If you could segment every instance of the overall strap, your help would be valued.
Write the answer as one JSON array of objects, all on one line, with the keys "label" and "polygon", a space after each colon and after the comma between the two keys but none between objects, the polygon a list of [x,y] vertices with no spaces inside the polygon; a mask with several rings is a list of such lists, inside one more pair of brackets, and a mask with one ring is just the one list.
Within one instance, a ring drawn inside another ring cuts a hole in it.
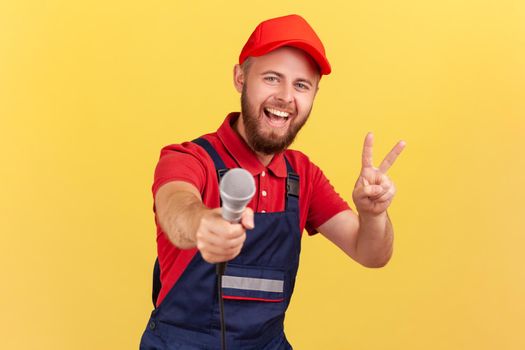
[{"label": "overall strap", "polygon": [[197,144],[203,148],[209,154],[213,161],[217,172],[217,177],[219,184],[223,176],[229,169],[225,166],[223,161],[217,152],[209,142],[205,139],[201,137],[194,140],[192,142]]},{"label": "overall strap", "polygon": [[154,264],[153,277],[152,297],[152,301],[155,308],[156,308],[157,304],[158,295],[159,295],[162,285],[160,278],[160,267],[159,262],[157,257]]},{"label": "overall strap", "polygon": [[300,179],[298,174],[294,170],[287,158],[286,159],[286,155],[284,158],[286,163],[287,170],[286,197],[286,211],[297,211],[298,213],[299,207]]}]

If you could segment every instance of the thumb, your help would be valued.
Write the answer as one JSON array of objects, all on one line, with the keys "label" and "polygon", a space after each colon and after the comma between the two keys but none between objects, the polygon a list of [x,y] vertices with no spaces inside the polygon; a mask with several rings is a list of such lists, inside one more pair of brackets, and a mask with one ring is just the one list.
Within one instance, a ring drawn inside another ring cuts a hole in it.
[{"label": "thumb", "polygon": [[373,197],[379,195],[383,190],[383,188],[379,185],[367,185],[369,186],[365,186],[363,190],[364,194],[368,197]]},{"label": "thumb", "polygon": [[243,226],[247,229],[253,229],[254,227],[254,214],[252,209],[248,207],[244,210],[244,211],[241,217],[241,222]]}]

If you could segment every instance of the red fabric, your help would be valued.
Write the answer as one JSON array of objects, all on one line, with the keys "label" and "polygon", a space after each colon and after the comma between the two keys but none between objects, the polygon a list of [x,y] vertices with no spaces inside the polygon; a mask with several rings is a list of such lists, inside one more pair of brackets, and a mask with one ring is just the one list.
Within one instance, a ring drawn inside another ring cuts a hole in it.
[{"label": "red fabric", "polygon": [[[216,150],[228,168],[241,167],[249,171],[254,177],[257,192],[248,206],[256,212],[278,212],[285,210],[285,185],[287,172],[283,152],[274,156],[268,167],[264,166],[241,137],[230,126],[238,117],[239,113],[231,113],[225,120],[218,131],[204,136]],[[152,188],[153,197],[162,185],[171,181],[185,181],[194,185],[200,192],[204,202],[210,209],[220,206],[218,182],[213,161],[201,147],[191,142],[176,145],[170,145],[163,148],[156,169]],[[306,229],[310,235],[317,233],[316,229],[334,215],[349,208],[348,204],[338,195],[320,169],[315,165],[300,151],[286,150],[285,155],[300,178],[300,231]],[[180,250],[172,244],[157,222],[157,240],[162,286],[157,303],[159,305],[168,292],[176,282],[196,252],[196,249]],[[266,190],[266,197],[262,194]]]},{"label": "red fabric", "polygon": [[247,297],[229,296],[223,296],[223,299],[238,300],[258,301],[271,302],[280,302],[284,301],[284,298],[280,299],[271,299],[257,298]]},{"label": "red fabric", "polygon": [[255,29],[248,39],[241,52],[239,58],[240,65],[250,56],[262,56],[278,48],[285,46],[290,46],[298,48],[306,52],[315,60],[319,67],[321,74],[326,75],[330,74],[331,68],[327,58],[323,44],[315,32],[303,17],[296,15],[288,15],[267,20],[260,23]]}]

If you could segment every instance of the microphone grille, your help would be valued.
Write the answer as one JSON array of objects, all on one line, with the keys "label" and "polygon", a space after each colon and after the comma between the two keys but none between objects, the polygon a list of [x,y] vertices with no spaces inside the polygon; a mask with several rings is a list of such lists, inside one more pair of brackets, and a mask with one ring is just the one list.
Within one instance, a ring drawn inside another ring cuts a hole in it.
[{"label": "microphone grille", "polygon": [[240,168],[234,168],[225,173],[221,180],[220,187],[220,192],[230,198],[235,199],[246,199],[250,198],[254,195],[255,189],[255,183],[253,177],[247,170]]}]

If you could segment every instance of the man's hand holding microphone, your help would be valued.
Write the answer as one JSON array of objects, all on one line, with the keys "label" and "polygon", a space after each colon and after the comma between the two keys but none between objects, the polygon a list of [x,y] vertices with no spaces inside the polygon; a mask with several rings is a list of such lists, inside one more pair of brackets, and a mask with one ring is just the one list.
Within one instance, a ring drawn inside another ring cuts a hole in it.
[{"label": "man's hand holding microphone", "polygon": [[196,235],[196,244],[204,260],[210,263],[217,263],[226,262],[235,258],[240,253],[246,238],[246,230],[254,229],[254,214],[252,209],[247,207],[255,192],[255,184],[252,175],[246,170],[239,168],[234,168],[225,173],[220,182],[220,193],[223,207],[215,209],[204,209]]},{"label": "man's hand holding microphone", "polygon": [[216,263],[225,262],[234,259],[240,252],[246,238],[246,230],[254,228],[253,210],[247,207],[242,213],[241,219],[239,223],[229,222],[222,217],[222,208],[204,209],[196,235],[196,244],[204,260],[210,263]]}]

